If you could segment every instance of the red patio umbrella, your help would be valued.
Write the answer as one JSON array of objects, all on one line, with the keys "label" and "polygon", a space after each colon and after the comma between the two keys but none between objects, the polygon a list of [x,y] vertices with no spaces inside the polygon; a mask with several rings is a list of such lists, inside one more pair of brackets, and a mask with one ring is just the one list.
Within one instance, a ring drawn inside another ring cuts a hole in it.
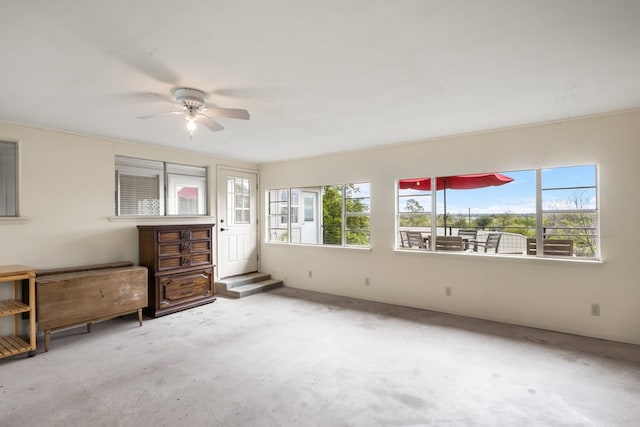
[{"label": "red patio umbrella", "polygon": [[[437,177],[436,182],[436,190],[444,190],[444,226],[446,235],[446,223],[447,219],[446,212],[446,189],[474,189],[492,186],[498,186],[506,184],[513,181],[513,178],[497,173],[484,173],[482,174],[476,174],[462,175],[443,177]],[[413,189],[431,191],[431,178],[415,178],[413,179],[404,179],[399,181],[399,189]]]}]

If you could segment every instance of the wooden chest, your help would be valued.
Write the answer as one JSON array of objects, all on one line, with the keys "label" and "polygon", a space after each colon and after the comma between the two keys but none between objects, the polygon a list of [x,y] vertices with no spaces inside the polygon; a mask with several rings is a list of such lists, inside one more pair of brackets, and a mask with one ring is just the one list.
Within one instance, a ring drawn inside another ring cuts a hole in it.
[{"label": "wooden chest", "polygon": [[87,331],[91,332],[91,323],[138,311],[140,326],[142,322],[142,308],[147,305],[147,268],[135,266],[112,267],[108,265],[98,266],[90,269],[72,268],[38,272],[36,277],[37,295],[37,311],[38,329],[45,332],[45,351],[48,351],[50,333],[55,330],[87,323]]},{"label": "wooden chest", "polygon": [[214,224],[139,226],[139,263],[149,269],[148,290],[148,306],[145,310],[145,314],[156,317],[215,301],[215,292],[212,238]]}]

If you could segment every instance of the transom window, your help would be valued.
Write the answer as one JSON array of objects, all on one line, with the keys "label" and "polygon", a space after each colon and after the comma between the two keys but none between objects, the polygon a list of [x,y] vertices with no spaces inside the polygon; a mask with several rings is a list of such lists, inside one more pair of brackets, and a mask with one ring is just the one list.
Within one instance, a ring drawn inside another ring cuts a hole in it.
[{"label": "transom window", "polygon": [[464,252],[491,255],[504,254],[545,257],[572,257],[586,259],[599,259],[599,249],[597,187],[597,165],[575,166],[506,172],[400,179],[397,186],[397,248],[415,250]]},{"label": "transom window", "polygon": [[115,201],[115,215],[120,216],[153,216],[176,215],[206,215],[207,209],[207,169],[203,167],[188,166],[155,161],[116,156],[115,161],[116,194]]}]

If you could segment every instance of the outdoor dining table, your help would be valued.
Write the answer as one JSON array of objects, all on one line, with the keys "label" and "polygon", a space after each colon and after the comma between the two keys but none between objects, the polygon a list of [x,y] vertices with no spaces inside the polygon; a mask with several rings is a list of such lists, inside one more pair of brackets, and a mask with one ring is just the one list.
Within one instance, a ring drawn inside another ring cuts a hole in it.
[{"label": "outdoor dining table", "polygon": [[[460,236],[462,240],[465,250],[468,249],[470,244],[474,242],[474,251],[478,250],[477,249],[475,245],[476,241],[472,240],[470,236]],[[423,236],[423,238],[424,244],[427,249],[430,249],[430,244],[431,236],[429,235],[427,236]],[[436,238],[438,237],[437,235]]]}]

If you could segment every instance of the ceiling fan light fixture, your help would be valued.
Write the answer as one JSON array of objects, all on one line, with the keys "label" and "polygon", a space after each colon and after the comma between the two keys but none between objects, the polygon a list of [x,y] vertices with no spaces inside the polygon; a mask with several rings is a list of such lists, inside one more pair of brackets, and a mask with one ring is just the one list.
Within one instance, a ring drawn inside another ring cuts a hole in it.
[{"label": "ceiling fan light fixture", "polygon": [[176,103],[180,106],[180,110],[146,115],[137,117],[140,119],[150,119],[164,116],[183,115],[187,121],[187,128],[190,140],[197,126],[196,121],[202,124],[211,131],[219,131],[225,128],[213,118],[216,117],[224,117],[236,119],[249,120],[250,116],[249,112],[244,109],[226,108],[205,104],[205,100],[208,95],[204,92],[196,89],[183,87],[174,89],[174,95],[176,99]]}]

